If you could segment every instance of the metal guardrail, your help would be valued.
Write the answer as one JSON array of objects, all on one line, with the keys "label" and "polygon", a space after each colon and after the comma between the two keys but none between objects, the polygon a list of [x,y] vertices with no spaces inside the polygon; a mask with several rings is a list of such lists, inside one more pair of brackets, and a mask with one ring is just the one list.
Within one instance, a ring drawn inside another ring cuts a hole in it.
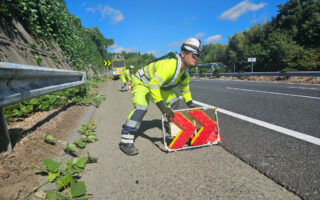
[{"label": "metal guardrail", "polygon": [[211,73],[190,73],[191,76],[208,77],[214,77],[221,76],[232,77],[251,76],[320,76],[320,71],[300,71],[298,72],[249,72],[231,73],[221,73],[217,74]]},{"label": "metal guardrail", "polygon": [[68,70],[57,69],[53,68],[40,67],[28,65],[16,64],[12,63],[0,62],[0,132],[0,150],[5,149],[10,152],[12,151],[11,140],[8,131],[3,109],[6,106],[32,98],[40,96],[62,90],[73,87],[79,86],[86,83],[86,73]]}]

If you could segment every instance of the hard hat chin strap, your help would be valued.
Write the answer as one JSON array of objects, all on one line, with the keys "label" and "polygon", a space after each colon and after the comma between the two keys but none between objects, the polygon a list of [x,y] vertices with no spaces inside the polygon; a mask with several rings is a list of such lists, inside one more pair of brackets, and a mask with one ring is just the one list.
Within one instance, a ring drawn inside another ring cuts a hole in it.
[{"label": "hard hat chin strap", "polygon": [[188,68],[190,67],[190,64],[189,66],[185,60],[185,56],[190,52],[186,51],[185,50],[185,54],[183,57],[181,54],[182,60],[183,62],[185,67]]}]

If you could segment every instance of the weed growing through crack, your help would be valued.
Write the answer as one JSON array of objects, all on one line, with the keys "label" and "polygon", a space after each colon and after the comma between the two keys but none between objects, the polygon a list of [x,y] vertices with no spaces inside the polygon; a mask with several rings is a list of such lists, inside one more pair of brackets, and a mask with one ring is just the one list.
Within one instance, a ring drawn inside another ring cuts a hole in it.
[{"label": "weed growing through crack", "polygon": [[81,129],[78,131],[81,136],[81,141],[85,142],[86,143],[92,143],[98,140],[97,137],[96,133],[95,132],[96,127],[96,123],[93,119],[90,124],[83,124],[81,125]]},{"label": "weed growing through crack", "polygon": [[74,141],[71,143],[65,142],[67,141],[62,142],[63,150],[64,148],[65,153],[69,154],[73,156],[78,156],[79,149],[77,148],[81,148],[81,149],[85,148],[87,143],[93,143],[98,140],[95,131],[96,127],[96,123],[93,119],[90,124],[82,124],[80,130],[78,130],[78,132],[81,136],[81,139],[79,140]]}]

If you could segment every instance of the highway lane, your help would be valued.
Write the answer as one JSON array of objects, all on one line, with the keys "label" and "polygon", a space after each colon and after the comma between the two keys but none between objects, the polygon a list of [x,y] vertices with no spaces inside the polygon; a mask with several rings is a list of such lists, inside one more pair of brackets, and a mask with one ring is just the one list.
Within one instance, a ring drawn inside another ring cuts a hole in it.
[{"label": "highway lane", "polygon": [[[320,85],[313,85],[270,83],[239,81],[202,80],[192,79],[190,85],[191,91],[194,99],[207,104],[216,106],[220,108],[263,121],[319,138],[320,138]],[[220,123],[224,140],[222,146],[227,150],[283,186],[294,192],[303,198],[308,199],[320,199],[320,146],[298,139],[280,133],[240,119],[224,114],[220,114]]]},{"label": "highway lane", "polygon": [[[320,138],[320,85],[299,85],[275,83],[263,83],[243,81],[230,81],[208,80],[191,80],[191,89],[193,97],[199,101],[241,114],[273,124],[304,133]],[[313,89],[303,89],[305,88],[315,88]]]},{"label": "highway lane", "polygon": [[164,150],[160,117],[161,113],[155,104],[150,104],[148,111],[141,124],[141,128],[136,136],[135,145],[139,150],[139,155],[131,157],[126,155],[120,151],[118,146],[121,136],[121,128],[132,108],[132,95],[127,92],[120,92],[121,81],[109,81],[106,92],[107,100],[103,102],[92,117],[97,123],[96,131],[99,140],[93,144],[87,145],[86,150],[94,156],[99,158],[97,163],[88,165],[80,180],[86,181],[87,193],[92,194],[93,199],[168,199],[248,199],[286,199],[295,200],[300,198],[266,177],[219,146],[215,146],[169,153]]}]

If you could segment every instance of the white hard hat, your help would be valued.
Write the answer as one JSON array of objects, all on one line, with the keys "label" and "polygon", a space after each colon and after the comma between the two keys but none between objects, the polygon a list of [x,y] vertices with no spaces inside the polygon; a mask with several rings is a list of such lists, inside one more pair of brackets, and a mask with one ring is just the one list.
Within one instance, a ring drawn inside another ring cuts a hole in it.
[{"label": "white hard hat", "polygon": [[130,69],[134,69],[134,66],[132,65],[128,68]]},{"label": "white hard hat", "polygon": [[202,48],[201,41],[198,39],[194,38],[190,38],[184,42],[181,47],[181,50],[189,52],[189,51],[200,56],[201,52],[202,52]]}]

